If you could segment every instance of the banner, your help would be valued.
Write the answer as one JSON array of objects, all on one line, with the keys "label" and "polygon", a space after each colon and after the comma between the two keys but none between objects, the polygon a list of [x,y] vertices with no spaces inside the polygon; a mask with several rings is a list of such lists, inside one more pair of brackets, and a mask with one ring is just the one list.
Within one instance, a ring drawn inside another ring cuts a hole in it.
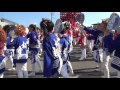
[{"label": "banner", "polygon": [[60,12],[60,18],[63,22],[66,21],[71,21],[71,20],[75,22],[76,20],[76,16],[82,12]]}]

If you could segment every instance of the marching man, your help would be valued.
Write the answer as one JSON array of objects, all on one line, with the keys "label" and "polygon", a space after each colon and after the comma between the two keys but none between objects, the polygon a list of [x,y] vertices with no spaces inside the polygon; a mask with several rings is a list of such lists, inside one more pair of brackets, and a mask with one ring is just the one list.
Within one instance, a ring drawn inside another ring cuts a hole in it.
[{"label": "marching man", "polygon": [[61,57],[63,61],[63,63],[61,71],[61,75],[65,78],[69,78],[68,67],[67,69],[68,65],[68,51],[69,43],[66,39],[65,36],[66,38],[67,30],[65,29],[63,29],[60,34],[59,36],[60,40],[61,52]]}]

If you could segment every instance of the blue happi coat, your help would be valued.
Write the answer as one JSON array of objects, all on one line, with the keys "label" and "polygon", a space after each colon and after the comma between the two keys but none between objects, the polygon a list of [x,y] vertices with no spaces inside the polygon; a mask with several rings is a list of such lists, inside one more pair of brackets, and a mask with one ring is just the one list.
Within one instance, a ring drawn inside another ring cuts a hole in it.
[{"label": "blue happi coat", "polygon": [[63,37],[60,39],[61,52],[61,55],[63,62],[64,65],[68,59],[68,50],[69,44],[67,40]]},{"label": "blue happi coat", "polygon": [[5,71],[5,65],[6,61],[5,63],[5,57],[1,55],[0,58],[0,74],[4,73]]},{"label": "blue happi coat", "polygon": [[14,55],[14,63],[26,63],[27,61],[28,56],[27,49],[27,38],[25,37],[19,36],[15,38],[13,42],[15,48]]},{"label": "blue happi coat", "polygon": [[56,52],[57,44],[58,44],[57,37],[55,34],[51,33],[50,33],[44,38],[43,42],[43,46],[44,58],[44,77],[51,77],[52,76],[57,72],[59,60],[58,62],[58,54],[57,56],[58,52]]},{"label": "blue happi coat", "polygon": [[12,38],[9,33],[6,33],[7,37],[6,50],[4,51],[4,55],[10,57],[8,56],[13,56],[14,54],[14,49],[13,42],[12,40],[11,42]]},{"label": "blue happi coat", "polygon": [[39,49],[38,46],[39,48],[38,43],[39,45],[38,41],[39,41],[37,32],[33,31],[27,35],[27,38],[29,38],[29,51],[32,51],[38,53]]},{"label": "blue happi coat", "polygon": [[9,49],[14,49],[13,43],[11,41],[12,38],[8,32],[7,34],[7,46],[6,44],[8,50]]},{"label": "blue happi coat", "polygon": [[111,47],[110,46],[108,51],[110,52],[110,55],[114,50],[115,52],[114,56],[116,56],[120,58],[120,34],[119,34],[116,40],[112,40],[112,41],[110,45]]},{"label": "blue happi coat", "polygon": [[108,52],[108,50],[113,46],[111,46],[113,39],[113,34],[111,32],[110,34],[104,37],[103,40],[103,47],[104,51]]},{"label": "blue happi coat", "polygon": [[93,50],[97,50],[98,48],[97,49],[96,45],[98,42],[98,36],[103,32],[100,30],[93,30],[86,27],[84,29],[87,33],[92,34],[91,38],[90,36],[89,39],[93,39],[94,41],[94,45]]}]

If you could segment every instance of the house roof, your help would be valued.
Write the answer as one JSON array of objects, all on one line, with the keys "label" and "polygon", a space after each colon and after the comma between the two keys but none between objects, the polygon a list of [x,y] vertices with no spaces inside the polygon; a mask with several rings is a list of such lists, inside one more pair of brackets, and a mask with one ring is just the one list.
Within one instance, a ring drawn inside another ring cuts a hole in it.
[{"label": "house roof", "polygon": [[19,23],[14,22],[4,18],[0,18],[1,21],[9,22],[10,23],[19,25],[17,24]]},{"label": "house roof", "polygon": [[99,25],[101,23],[94,23],[96,24],[91,24],[94,25]]},{"label": "house roof", "polygon": [[102,21],[107,21],[108,23],[109,18],[105,18],[107,19],[102,19]]},{"label": "house roof", "polygon": [[[105,18],[107,19],[102,19],[102,21],[107,21],[108,23],[109,18]],[[93,25],[97,25],[101,23],[94,23],[96,24],[91,24]]]}]

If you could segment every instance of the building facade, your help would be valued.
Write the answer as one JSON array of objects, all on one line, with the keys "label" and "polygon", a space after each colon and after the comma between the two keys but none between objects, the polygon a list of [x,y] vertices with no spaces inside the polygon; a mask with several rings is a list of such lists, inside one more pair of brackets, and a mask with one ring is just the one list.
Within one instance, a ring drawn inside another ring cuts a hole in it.
[{"label": "building facade", "polygon": [[18,23],[8,20],[4,18],[0,18],[0,26],[2,26],[2,27],[6,25],[16,25],[14,26],[19,25]]}]

